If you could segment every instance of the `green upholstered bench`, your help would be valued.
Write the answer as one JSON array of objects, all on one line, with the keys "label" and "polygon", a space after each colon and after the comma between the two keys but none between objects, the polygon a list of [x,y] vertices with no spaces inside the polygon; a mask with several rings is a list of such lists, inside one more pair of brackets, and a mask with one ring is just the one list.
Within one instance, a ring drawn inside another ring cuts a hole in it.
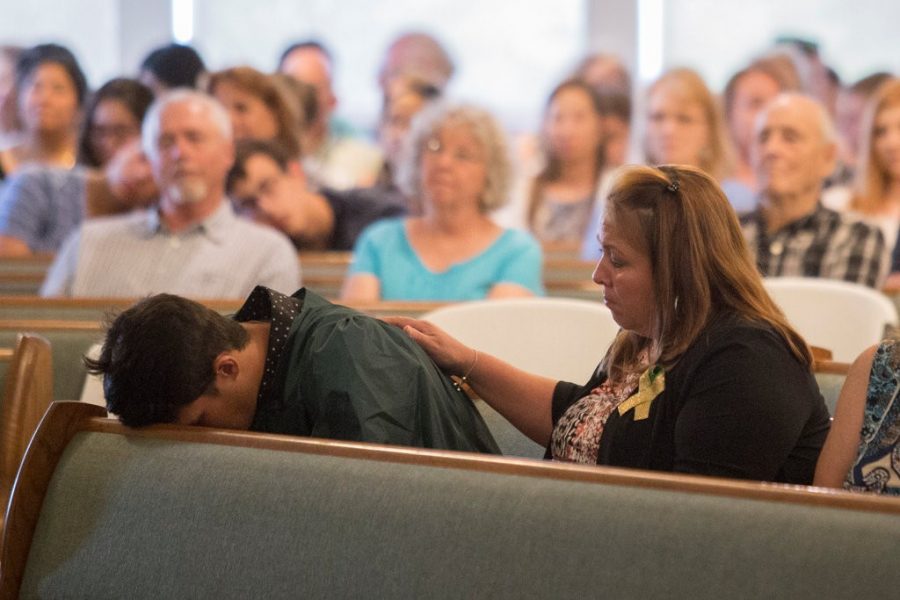
[{"label": "green upholstered bench", "polygon": [[0,597],[45,598],[579,598],[845,598],[892,597],[900,583],[895,557],[900,543],[900,501],[805,488],[616,469],[583,467],[470,455],[170,426],[134,431],[106,419],[86,418],[101,409],[80,403],[57,403],[46,416],[26,456],[10,504],[1,554]]},{"label": "green upholstered bench", "polygon": [[72,400],[79,399],[87,372],[82,362],[81,358],[93,344],[104,339],[104,330],[100,322],[93,321],[47,320],[0,320],[0,346],[10,346],[14,344],[18,333],[25,332],[38,333],[51,343],[53,371],[53,398],[57,400]]},{"label": "green upholstered bench", "polygon": [[817,361],[813,370],[815,378],[830,414],[834,415],[836,404],[850,367],[849,363],[836,362],[830,361]]},{"label": "green upholstered bench", "polygon": [[[0,296],[0,320],[64,320],[87,321],[102,321],[109,315],[122,311],[136,302],[139,298],[45,298],[37,296]],[[243,300],[200,300],[203,304],[223,314],[234,313],[241,305]]]}]

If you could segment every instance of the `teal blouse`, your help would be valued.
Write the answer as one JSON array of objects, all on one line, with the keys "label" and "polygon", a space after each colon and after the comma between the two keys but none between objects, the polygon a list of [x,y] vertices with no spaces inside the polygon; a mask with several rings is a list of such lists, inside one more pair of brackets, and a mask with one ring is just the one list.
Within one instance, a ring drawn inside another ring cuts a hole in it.
[{"label": "teal blouse", "polygon": [[380,278],[381,296],[383,300],[434,300],[459,301],[483,299],[494,285],[500,283],[511,283],[519,285],[537,295],[544,295],[541,279],[542,253],[539,243],[527,232],[507,229],[483,252],[469,260],[451,265],[447,270],[440,272],[431,271],[423,264],[407,239],[404,219],[386,219],[373,224],[363,231],[354,248],[354,258],[349,270],[349,274],[368,273]]}]

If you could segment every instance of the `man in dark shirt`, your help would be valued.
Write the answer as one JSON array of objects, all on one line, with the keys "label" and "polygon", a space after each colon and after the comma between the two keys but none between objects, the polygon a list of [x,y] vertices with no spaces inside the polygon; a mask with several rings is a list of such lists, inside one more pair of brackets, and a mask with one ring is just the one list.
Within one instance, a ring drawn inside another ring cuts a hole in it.
[{"label": "man in dark shirt", "polygon": [[319,191],[310,190],[300,162],[272,142],[255,140],[242,142],[237,146],[235,163],[228,177],[227,190],[230,197],[235,201],[240,212],[259,222],[266,223],[286,233],[300,250],[351,250],[359,233],[372,222],[389,217],[403,216],[406,212],[405,200],[397,190],[380,187],[339,191],[325,188]]},{"label": "man in dark shirt", "polygon": [[185,298],[163,294],[144,299],[118,316],[110,327],[98,360],[85,359],[90,371],[104,375],[104,392],[109,410],[128,426],[173,423],[443,449],[499,453],[499,449],[474,405],[401,330],[350,309],[332,304],[303,288],[291,297],[258,286],[232,320]]}]

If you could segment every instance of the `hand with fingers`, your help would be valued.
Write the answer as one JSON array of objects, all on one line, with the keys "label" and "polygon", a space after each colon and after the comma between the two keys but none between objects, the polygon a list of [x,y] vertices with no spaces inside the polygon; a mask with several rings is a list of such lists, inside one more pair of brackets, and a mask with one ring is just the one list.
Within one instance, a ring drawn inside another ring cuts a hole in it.
[{"label": "hand with fingers", "polygon": [[468,374],[473,366],[477,356],[477,351],[461,343],[439,327],[427,321],[420,320],[407,317],[383,317],[382,320],[390,324],[401,328],[422,348],[441,369],[448,373],[461,375]]}]

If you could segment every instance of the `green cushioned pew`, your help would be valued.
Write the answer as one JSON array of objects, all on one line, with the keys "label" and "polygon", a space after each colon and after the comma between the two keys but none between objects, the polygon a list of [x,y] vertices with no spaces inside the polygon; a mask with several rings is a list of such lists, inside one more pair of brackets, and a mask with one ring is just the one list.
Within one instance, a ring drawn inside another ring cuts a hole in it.
[{"label": "green cushioned pew", "polygon": [[900,543],[900,504],[898,500],[807,488],[608,468],[586,467],[402,448],[170,426],[135,431],[90,415],[103,414],[98,407],[76,403],[55,405],[46,416],[25,459],[10,504],[1,558],[0,597],[45,598],[430,598],[688,598],[695,599],[786,598],[797,599],[894,597],[900,582],[895,556]]}]

